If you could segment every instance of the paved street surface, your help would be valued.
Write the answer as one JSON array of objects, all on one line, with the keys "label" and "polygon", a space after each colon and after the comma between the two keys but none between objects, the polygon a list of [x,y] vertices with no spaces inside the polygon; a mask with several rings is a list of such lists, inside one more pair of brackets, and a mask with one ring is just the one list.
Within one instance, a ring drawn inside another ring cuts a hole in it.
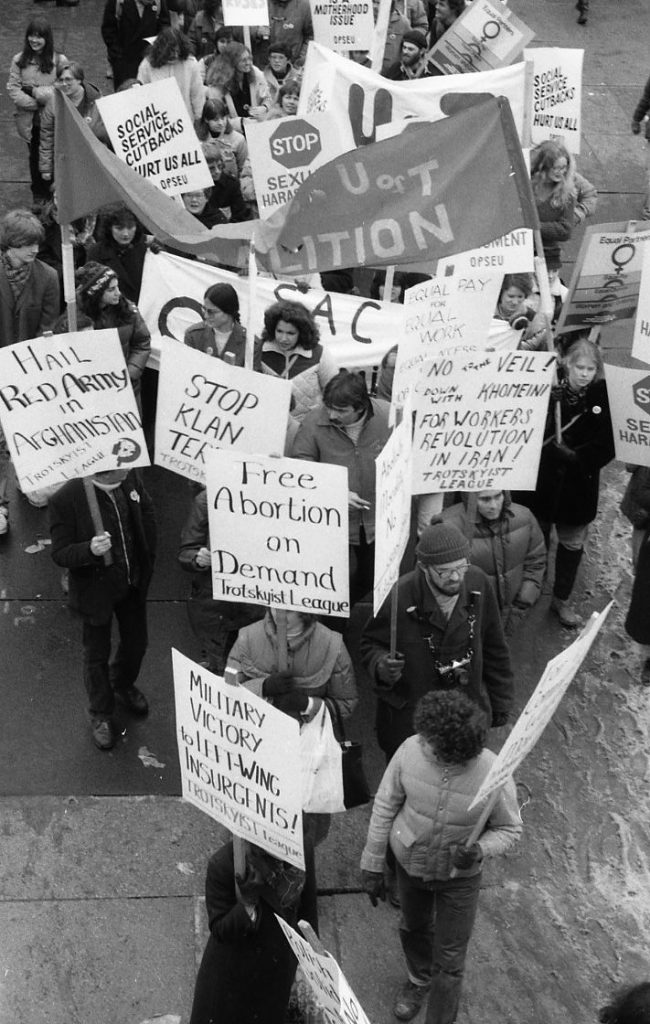
[{"label": "paved street surface", "polygon": [[[185,482],[157,468],[144,473],[160,515],[162,548],[150,597],[150,648],[140,681],[153,709],[147,720],[126,722],[115,750],[101,754],[90,742],[80,675],[79,626],[67,609],[49,552],[46,516],[12,491],[10,535],[0,543],[0,1024],[136,1024],[156,1014],[174,1013],[188,1020],[195,973],[206,936],[202,895],[206,858],[224,839],[223,829],[181,800],[175,744],[170,646],[196,657],[183,606],[188,582],[176,564],[177,537],[191,499]],[[626,473],[615,464],[605,474],[600,516],[592,532],[578,588],[585,614],[616,598],[607,626],[546,733],[519,773],[531,792],[524,838],[512,854],[486,869],[458,1024],[590,1024],[613,982],[647,977],[647,938],[650,931],[648,784],[650,779],[649,690],[640,686],[640,657],[621,627],[631,588],[627,523],[617,512]],[[512,9],[536,30],[538,45],[585,46],[584,145],[579,167],[601,192],[597,222],[635,218],[641,211],[645,141],[629,133],[630,116],[650,69],[647,53],[650,19],[647,0],[593,0],[588,27],[578,28],[572,0],[511,0]],[[337,818],[317,864],[323,939],[339,961],[373,1024],[390,1024],[393,989],[404,980],[395,911],[382,905],[374,911],[359,890],[358,863],[370,810],[366,807]],[[82,0],[77,8],[3,0],[0,11],[2,66],[7,70],[32,12],[41,11],[53,20],[57,49],[84,64],[89,79],[108,92],[99,26],[103,0]],[[524,704],[549,659],[571,638],[549,615],[547,592],[513,645],[519,703]],[[13,133],[11,105],[5,93],[0,99],[0,206],[3,210],[29,203],[25,146]],[[367,679],[360,673],[361,704],[349,733],[364,740],[369,775],[376,785],[383,766],[372,735],[373,700]],[[611,330],[602,339],[606,350],[630,344],[627,330]],[[566,249],[569,261],[578,249],[579,237]]]}]

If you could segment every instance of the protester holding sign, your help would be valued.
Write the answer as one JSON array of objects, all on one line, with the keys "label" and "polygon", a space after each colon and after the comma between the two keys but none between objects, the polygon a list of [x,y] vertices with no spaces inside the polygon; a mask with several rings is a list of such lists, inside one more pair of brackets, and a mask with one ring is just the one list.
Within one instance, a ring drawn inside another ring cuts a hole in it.
[{"label": "protester holding sign", "polygon": [[300,72],[295,69],[290,60],[290,48],[283,42],[274,42],[269,46],[268,55],[268,64],[264,67],[263,72],[268,84],[272,102],[277,103],[279,90],[290,79],[299,79]]},{"label": "protester holding sign", "polygon": [[401,909],[400,937],[409,976],[398,995],[392,1010],[398,1020],[407,1021],[415,1017],[428,994],[426,1024],[451,1024],[457,1019],[467,948],[474,925],[480,889],[483,860],[502,854],[519,839],[522,829],[513,779],[503,787],[479,837],[469,848],[466,844],[480,818],[481,808],[468,808],[496,755],[484,748],[489,724],[484,715],[464,693],[452,690],[425,694],[417,704],[413,722],[416,734],[402,743],[387,767],[376,796],[361,863],[362,883],[374,906],[384,895],[383,863],[389,843],[396,859]]},{"label": "protester holding sign", "polygon": [[530,173],[540,223],[544,253],[547,258],[560,256],[560,243],[568,240],[571,236],[574,224],[576,195],[573,159],[562,143],[550,140],[542,143],[532,151]]},{"label": "protester holding sign", "polygon": [[274,304],[265,311],[261,359],[263,372],[278,377],[291,380],[294,403],[292,410],[293,417],[301,422],[309,412],[321,405],[324,389],[337,372],[336,364],[319,342],[319,331],[311,314],[302,303],[283,300]]},{"label": "protester holding sign", "polygon": [[[246,332],[240,321],[239,297],[233,286],[225,283],[210,286],[205,292],[202,306],[203,322],[189,327],[185,332],[184,344],[213,356],[230,362],[234,365],[243,367],[245,363]],[[261,369],[259,346],[257,344],[253,365],[253,369]]]},{"label": "protester holding sign", "polygon": [[192,52],[190,43],[186,35],[178,29],[164,28],[156,38],[150,51],[143,59],[138,68],[137,80],[144,85],[170,78],[174,78],[178,84],[183,100],[192,119],[197,121],[201,116],[205,99],[205,88],[201,79],[197,61]]},{"label": "protester holding sign", "polygon": [[265,119],[272,104],[268,83],[260,70],[254,66],[251,52],[242,43],[234,42],[227,47],[226,54],[234,69],[234,74],[228,90],[223,97],[228,107],[233,127],[244,132],[246,121],[251,118],[259,121]]},{"label": "protester holding sign", "polygon": [[489,330],[487,347],[492,350],[508,350],[515,349],[536,350],[548,348],[552,337],[549,322],[545,315],[535,309],[531,297],[533,293],[533,282],[529,274],[506,274],[503,280],[493,320]]},{"label": "protester holding sign", "polygon": [[298,110],[301,86],[296,79],[292,78],[287,81],[279,88],[276,101],[267,114],[266,120],[274,120],[289,116],[296,116]]},{"label": "protester holding sign", "polygon": [[[558,387],[552,390],[536,488],[534,492],[519,492],[516,499],[530,508],[537,517],[548,544],[552,525],[555,524],[558,538],[552,608],[564,627],[578,628],[582,618],[568,606],[591,523],[598,512],[600,470],[614,458],[614,442],[601,353],[597,345],[582,337],[570,344],[560,366]],[[557,408],[561,423],[561,440],[556,438]]]}]

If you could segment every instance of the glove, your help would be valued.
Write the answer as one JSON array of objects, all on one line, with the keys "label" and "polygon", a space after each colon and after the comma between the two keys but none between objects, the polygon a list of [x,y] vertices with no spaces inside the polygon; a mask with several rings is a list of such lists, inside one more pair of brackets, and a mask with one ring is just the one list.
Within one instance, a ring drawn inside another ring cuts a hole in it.
[{"label": "glove", "polygon": [[293,688],[293,677],[289,671],[282,671],[277,673],[273,673],[264,679],[262,693],[266,697],[274,697],[283,694],[290,693]]},{"label": "glove", "polygon": [[386,888],[383,873],[362,870],[361,874],[363,891],[368,895],[373,907],[378,906],[378,900],[385,901],[386,895]]},{"label": "glove", "polygon": [[578,459],[576,452],[565,443],[553,440],[550,446],[553,455],[558,461],[570,464],[576,463]]},{"label": "glove", "polygon": [[507,712],[494,712],[492,715],[491,727],[494,728],[505,726],[508,722],[509,716]]},{"label": "glove", "polygon": [[452,860],[453,867],[462,870],[467,870],[481,863],[483,858],[483,853],[479,843],[475,843],[470,847],[459,846],[454,853]]},{"label": "glove", "polygon": [[402,675],[404,667],[404,657],[396,652],[396,656],[392,658],[388,655],[383,655],[377,663],[376,672],[378,681],[389,686],[398,682]]},{"label": "glove", "polygon": [[248,863],[245,872],[243,876],[236,874],[235,877],[239,892],[240,901],[244,906],[251,907],[257,906],[259,902],[260,896],[265,884],[259,873]]},{"label": "glove", "polygon": [[298,692],[282,693],[274,699],[274,703],[275,707],[284,712],[290,714],[297,712],[299,713],[307,709],[309,699],[307,695]]},{"label": "glove", "polygon": [[641,124],[636,121],[632,121],[631,126],[631,130],[633,135],[638,135],[641,131]]}]

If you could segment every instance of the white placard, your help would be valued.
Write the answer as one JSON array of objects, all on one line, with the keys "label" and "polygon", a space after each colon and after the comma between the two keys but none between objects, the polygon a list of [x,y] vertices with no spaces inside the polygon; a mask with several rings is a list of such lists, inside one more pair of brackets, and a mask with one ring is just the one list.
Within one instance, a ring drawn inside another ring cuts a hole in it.
[{"label": "white placard", "polygon": [[214,598],[231,601],[256,603],[317,614],[349,616],[348,535],[348,474],[344,467],[293,459],[252,456],[214,449],[206,453],[206,473]]},{"label": "white placard", "polygon": [[116,155],[130,168],[149,180],[162,191],[171,196],[213,186],[212,178],[189,113],[176,80],[171,78],[97,99],[97,104]]},{"label": "white placard", "polygon": [[557,139],[563,142],[569,152],[576,154],[580,152],[581,132],[582,73],[584,50],[552,47],[534,47],[524,50],[524,60],[533,62],[533,74],[530,119],[532,144],[536,145],[548,139]]},{"label": "white placard", "polygon": [[242,686],[233,686],[172,648],[177,738],[183,798],[229,829],[232,833],[299,867],[304,869],[301,775],[299,747],[299,726],[297,722]]},{"label": "white placard", "polygon": [[555,356],[551,353],[515,352],[500,353],[476,352],[441,357],[426,365],[414,393],[415,425],[413,444],[413,493],[499,489],[535,490],[551,386],[555,369]]},{"label": "white placard", "polygon": [[131,468],[150,464],[140,418],[117,329],[71,333],[26,341],[0,349],[0,421],[22,490],[30,491],[78,477],[123,466]]},{"label": "white placard", "polygon": [[269,17],[267,0],[224,0],[222,5],[224,22],[225,26],[269,26]]},{"label": "white placard", "polygon": [[459,277],[478,273],[503,275],[513,273],[531,273],[535,270],[534,258],[533,231],[523,227],[513,231],[481,247],[440,259],[437,265],[437,276],[442,277],[449,273]]},{"label": "white placard", "polygon": [[371,50],[374,27],[373,5],[369,0],[310,0],[314,38],[316,42],[337,52],[343,53],[350,50]]},{"label": "white placard", "polygon": [[611,601],[601,613],[594,613],[576,640],[548,663],[538,684],[492,765],[469,809],[475,806],[496,790],[504,785],[537,742],[556,710],[566,691],[589,651],[612,606]]},{"label": "white placard", "polygon": [[534,32],[499,0],[474,0],[465,9],[429,52],[429,57],[445,74],[485,72],[508,66],[535,36]]},{"label": "white placard", "polygon": [[375,558],[373,602],[374,614],[377,615],[391,588],[398,578],[400,563],[407,545],[410,531],[412,460],[411,449],[412,421],[410,405],[403,410],[402,421],[392,432],[376,462]]},{"label": "white placard", "polygon": [[155,463],[197,482],[205,483],[205,452],[213,448],[232,448],[240,451],[283,454],[291,394],[291,382],[230,365],[222,360],[185,346],[175,345],[166,347],[161,354],[155,433]]},{"label": "white placard", "polygon": [[632,349],[631,355],[635,358],[650,364],[650,246],[644,244],[642,254],[641,273],[638,302],[635,318]]},{"label": "white placard", "polygon": [[605,373],[616,456],[621,462],[638,465],[650,466],[650,366],[636,369],[628,367],[605,364]]}]

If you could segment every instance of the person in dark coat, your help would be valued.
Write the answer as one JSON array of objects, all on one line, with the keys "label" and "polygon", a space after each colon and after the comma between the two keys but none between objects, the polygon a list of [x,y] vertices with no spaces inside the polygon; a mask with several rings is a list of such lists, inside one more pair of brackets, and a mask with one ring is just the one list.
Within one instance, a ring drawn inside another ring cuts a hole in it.
[{"label": "person in dark coat", "polygon": [[414,79],[422,79],[442,74],[431,62],[426,59],[427,45],[427,39],[425,33],[414,28],[404,33],[401,44],[400,59],[393,63],[386,71],[382,72],[382,76],[390,80],[399,81],[408,81]]},{"label": "person in dark coat", "polygon": [[[50,498],[49,509],[52,544],[51,555],[56,565],[69,570],[69,604],[82,617],[83,670],[93,740],[98,749],[109,750],[116,739],[111,718],[116,700],[134,715],[145,716],[148,712],[148,701],[135,684],[147,646],[146,596],[153,569],[156,546],[156,531],[153,505],[136,472],[121,468],[94,474],[91,479],[103,527],[100,531],[94,524],[83,479],[72,479]],[[114,658],[110,664],[112,617],[117,619],[120,639]]]},{"label": "person in dark coat", "polygon": [[115,92],[126,79],[136,79],[139,66],[148,48],[147,38],[156,36],[163,27],[170,26],[170,17],[166,0],[106,0],[101,27],[101,34],[107,49],[108,57],[112,69]]},{"label": "person in dark coat", "polygon": [[[184,337],[184,344],[219,359],[229,362],[234,366],[245,367],[246,331],[240,322],[239,298],[233,286],[226,283],[218,283],[209,287],[205,292],[202,307],[203,321],[187,328]],[[261,341],[256,341],[253,356],[253,368],[261,373]]]},{"label": "person in dark coat", "polygon": [[273,857],[250,843],[246,843],[246,869],[243,878],[235,875],[233,844],[229,842],[213,855],[208,864],[206,880],[206,904],[210,933],[197,976],[192,1009],[189,1024],[284,1024],[297,962],[276,918],[276,914],[293,926],[306,915],[303,891],[305,876],[300,870]]},{"label": "person in dark coat", "polygon": [[[600,470],[614,458],[614,441],[601,353],[597,345],[584,338],[579,338],[568,347],[559,370],[559,385],[552,390],[535,492],[517,492],[515,499],[532,510],[539,522],[548,545],[551,529],[555,524],[558,540],[555,564],[555,576],[551,608],[565,627],[577,628],[582,621],[569,604],[588,533],[589,524],[595,519],[598,509]],[[555,439],[557,407],[560,411],[562,434],[559,442]]]},{"label": "person in dark coat", "polygon": [[428,690],[460,689],[485,712],[488,723],[493,727],[506,725],[513,704],[514,684],[509,652],[493,587],[485,573],[469,564],[470,544],[457,527],[437,519],[422,531],[416,550],[417,568],[399,579],[397,593],[396,653],[390,656],[390,600],[386,601],[376,617],[366,624],[360,644],[361,659],[373,682],[377,699],[377,736],[379,745],[389,759],[405,739],[413,733],[413,714],[418,701]]},{"label": "person in dark coat", "polygon": [[51,329],[59,314],[59,286],[56,271],[35,257],[44,238],[44,229],[37,217],[28,210],[18,209],[6,214],[0,222],[0,346],[6,346],[37,337]]},{"label": "person in dark coat", "polygon": [[144,264],[147,248],[144,229],[130,209],[124,203],[117,203],[103,209],[99,214],[95,234],[96,242],[88,248],[88,260],[100,263],[112,269],[117,277],[121,294],[128,300],[137,305],[141,287]]}]

